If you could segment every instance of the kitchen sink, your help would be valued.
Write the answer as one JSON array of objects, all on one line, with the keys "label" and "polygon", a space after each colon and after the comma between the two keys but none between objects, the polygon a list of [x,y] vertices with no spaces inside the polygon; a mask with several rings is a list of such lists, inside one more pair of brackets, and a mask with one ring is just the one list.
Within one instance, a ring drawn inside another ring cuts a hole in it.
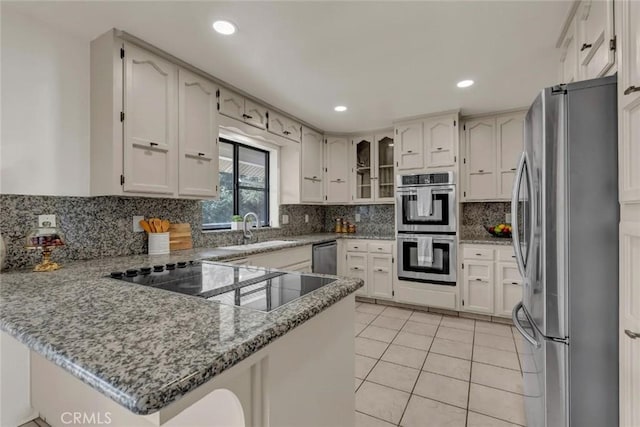
[{"label": "kitchen sink", "polygon": [[291,240],[272,240],[268,241],[243,245],[239,245],[231,246],[220,247],[219,249],[232,250],[247,250],[269,248],[290,245],[293,241]]}]

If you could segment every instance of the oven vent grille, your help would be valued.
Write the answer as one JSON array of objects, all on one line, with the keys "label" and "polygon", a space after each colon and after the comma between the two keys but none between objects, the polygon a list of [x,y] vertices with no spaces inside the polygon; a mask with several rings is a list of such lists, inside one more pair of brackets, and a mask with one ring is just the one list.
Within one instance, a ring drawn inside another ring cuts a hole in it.
[{"label": "oven vent grille", "polygon": [[405,175],[401,176],[401,185],[413,185],[436,184],[453,184],[453,172],[444,172],[442,173],[418,174],[409,175]]}]

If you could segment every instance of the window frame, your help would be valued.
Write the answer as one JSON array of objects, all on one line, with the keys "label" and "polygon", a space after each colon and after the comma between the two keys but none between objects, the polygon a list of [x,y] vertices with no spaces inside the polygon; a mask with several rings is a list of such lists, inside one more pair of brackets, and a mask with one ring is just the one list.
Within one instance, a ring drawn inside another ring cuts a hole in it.
[{"label": "window frame", "polygon": [[[240,202],[239,199],[240,190],[243,189],[255,191],[263,191],[265,198],[265,220],[261,227],[270,227],[270,152],[266,150],[238,142],[225,138],[220,137],[218,142],[232,145],[233,149],[233,165],[232,169],[233,183],[233,211],[232,215],[239,215]],[[239,182],[239,156],[240,148],[256,151],[265,155],[265,187],[263,188],[241,185]],[[223,226],[207,225],[203,223],[202,230],[230,230],[232,226]]]}]

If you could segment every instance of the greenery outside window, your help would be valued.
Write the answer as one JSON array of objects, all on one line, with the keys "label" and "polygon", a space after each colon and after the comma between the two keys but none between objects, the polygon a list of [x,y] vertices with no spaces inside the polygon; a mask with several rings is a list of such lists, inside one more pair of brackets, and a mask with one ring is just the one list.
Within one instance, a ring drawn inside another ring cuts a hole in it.
[{"label": "greenery outside window", "polygon": [[219,196],[218,200],[202,202],[203,220],[203,229],[230,229],[232,215],[238,215],[243,216],[250,211],[257,214],[261,226],[269,226],[269,152],[221,138],[219,146]]}]

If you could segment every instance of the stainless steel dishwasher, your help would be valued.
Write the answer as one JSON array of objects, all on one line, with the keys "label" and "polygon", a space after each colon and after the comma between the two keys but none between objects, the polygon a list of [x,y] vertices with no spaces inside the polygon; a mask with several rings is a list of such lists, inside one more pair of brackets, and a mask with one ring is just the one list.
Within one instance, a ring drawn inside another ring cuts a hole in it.
[{"label": "stainless steel dishwasher", "polygon": [[313,273],[336,275],[337,273],[337,242],[334,241],[329,242],[314,244],[312,250],[312,269]]}]

